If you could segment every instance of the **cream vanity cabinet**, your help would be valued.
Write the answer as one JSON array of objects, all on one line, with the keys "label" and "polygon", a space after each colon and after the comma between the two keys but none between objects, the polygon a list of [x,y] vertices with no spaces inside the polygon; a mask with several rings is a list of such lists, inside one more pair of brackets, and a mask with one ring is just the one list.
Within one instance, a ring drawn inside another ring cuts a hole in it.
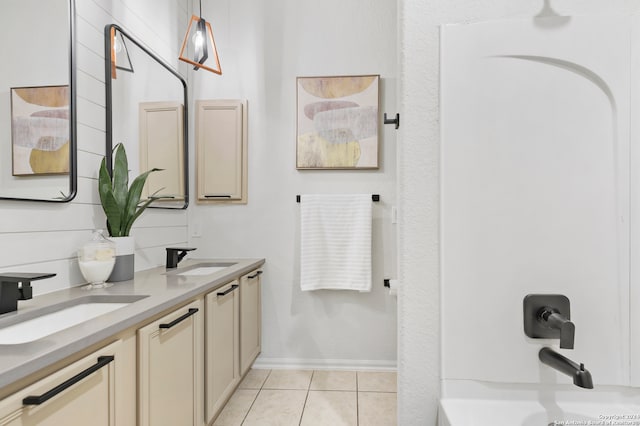
[{"label": "cream vanity cabinet", "polygon": [[110,426],[200,426],[212,424],[260,352],[261,303],[260,292],[261,268],[248,273],[228,277],[232,281],[173,307],[167,305],[165,310],[136,324],[105,341],[100,350],[89,348],[49,367],[34,382],[27,378],[11,387],[20,390],[0,400],[0,426],[31,426],[87,425]]},{"label": "cream vanity cabinet", "polygon": [[202,351],[202,328],[203,314],[201,298],[170,313],[138,330],[138,413],[140,426],[157,426],[198,425],[202,424]]},{"label": "cream vanity cabinet", "polygon": [[37,425],[44,426],[77,425],[110,426],[130,423],[120,416],[118,401],[135,397],[135,390],[126,385],[127,381],[124,376],[132,367],[122,364],[129,357],[122,357],[123,342],[119,340],[57,371],[16,393],[0,401],[0,425],[21,426]]},{"label": "cream vanity cabinet", "polygon": [[206,320],[205,325],[205,373],[206,377],[205,392],[206,397],[205,416],[207,425],[217,415],[235,389],[240,380],[238,350],[239,346],[239,311],[240,305],[238,288],[239,282],[235,280],[209,293],[205,297]]},{"label": "cream vanity cabinet", "polygon": [[251,366],[261,350],[261,279],[262,270],[255,270],[250,273],[240,277],[240,374],[244,375]]}]

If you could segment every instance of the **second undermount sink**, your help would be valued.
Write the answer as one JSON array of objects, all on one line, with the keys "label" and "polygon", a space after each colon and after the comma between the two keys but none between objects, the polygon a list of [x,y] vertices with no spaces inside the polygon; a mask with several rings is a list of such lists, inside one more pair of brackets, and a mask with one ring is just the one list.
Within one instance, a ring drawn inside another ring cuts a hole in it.
[{"label": "second undermount sink", "polygon": [[93,295],[72,300],[58,304],[27,312],[22,315],[18,313],[7,318],[0,319],[0,345],[12,345],[28,343],[38,340],[55,333],[123,307],[149,296],[141,295],[130,296],[126,295]]},{"label": "second undermount sink", "polygon": [[216,262],[214,263],[202,263],[186,268],[180,272],[177,272],[176,275],[187,276],[200,276],[212,274],[227,268],[236,264],[237,263],[221,262]]}]

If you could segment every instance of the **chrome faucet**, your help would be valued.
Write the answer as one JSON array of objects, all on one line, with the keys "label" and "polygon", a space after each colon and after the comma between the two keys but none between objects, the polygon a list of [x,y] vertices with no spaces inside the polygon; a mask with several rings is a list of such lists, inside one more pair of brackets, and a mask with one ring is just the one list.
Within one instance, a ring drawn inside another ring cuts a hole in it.
[{"label": "chrome faucet", "polygon": [[573,378],[574,385],[588,389],[593,389],[593,384],[590,372],[584,368],[584,364],[579,364],[567,358],[548,347],[544,347],[539,352],[539,358],[541,362]]},{"label": "chrome faucet", "polygon": [[196,248],[166,248],[167,255],[166,258],[166,269],[171,269],[176,268],[178,264],[186,255],[188,251],[196,250]]},{"label": "chrome faucet", "polygon": [[9,272],[0,274],[0,314],[16,311],[18,300],[27,300],[32,298],[32,291],[31,282],[33,281],[52,277],[56,275],[55,273],[13,273]]}]

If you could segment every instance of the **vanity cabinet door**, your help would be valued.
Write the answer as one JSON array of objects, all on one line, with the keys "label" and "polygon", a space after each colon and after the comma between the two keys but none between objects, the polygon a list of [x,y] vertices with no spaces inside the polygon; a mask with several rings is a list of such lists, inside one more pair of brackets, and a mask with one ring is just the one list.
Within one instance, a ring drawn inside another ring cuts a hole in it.
[{"label": "vanity cabinet door", "polygon": [[[67,366],[14,394],[0,401],[0,425],[21,426],[29,426],[33,425],[44,426],[76,425],[114,426],[128,422],[116,420],[116,388],[117,369],[124,367],[118,364],[121,359],[121,341],[117,341]],[[118,390],[126,393],[126,388]]]},{"label": "vanity cabinet door", "polygon": [[227,399],[232,394],[240,380],[238,352],[239,342],[239,295],[238,291],[239,285],[238,281],[234,280],[205,296],[206,311],[205,340],[206,398],[206,419],[208,424],[219,413]]},{"label": "vanity cabinet door", "polygon": [[241,376],[245,374],[261,351],[261,278],[262,270],[256,270],[241,277],[240,282],[240,368]]},{"label": "vanity cabinet door", "polygon": [[247,203],[247,102],[242,100],[198,100],[196,104],[196,133],[197,203]]},{"label": "vanity cabinet door", "polygon": [[199,300],[187,305],[138,330],[138,410],[140,426],[184,426],[202,424],[201,406],[202,394],[202,383],[200,379],[202,371],[202,314],[201,301]]}]

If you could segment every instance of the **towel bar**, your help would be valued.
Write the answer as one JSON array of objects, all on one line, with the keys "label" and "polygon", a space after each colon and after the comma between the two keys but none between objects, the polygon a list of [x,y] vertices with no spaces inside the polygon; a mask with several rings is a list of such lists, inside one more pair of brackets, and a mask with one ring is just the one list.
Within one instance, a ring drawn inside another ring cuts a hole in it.
[{"label": "towel bar", "polygon": [[[378,194],[372,194],[372,201],[375,202],[379,202],[380,200],[380,195]],[[298,202],[299,204],[301,197],[300,195],[296,195],[296,202]]]}]

